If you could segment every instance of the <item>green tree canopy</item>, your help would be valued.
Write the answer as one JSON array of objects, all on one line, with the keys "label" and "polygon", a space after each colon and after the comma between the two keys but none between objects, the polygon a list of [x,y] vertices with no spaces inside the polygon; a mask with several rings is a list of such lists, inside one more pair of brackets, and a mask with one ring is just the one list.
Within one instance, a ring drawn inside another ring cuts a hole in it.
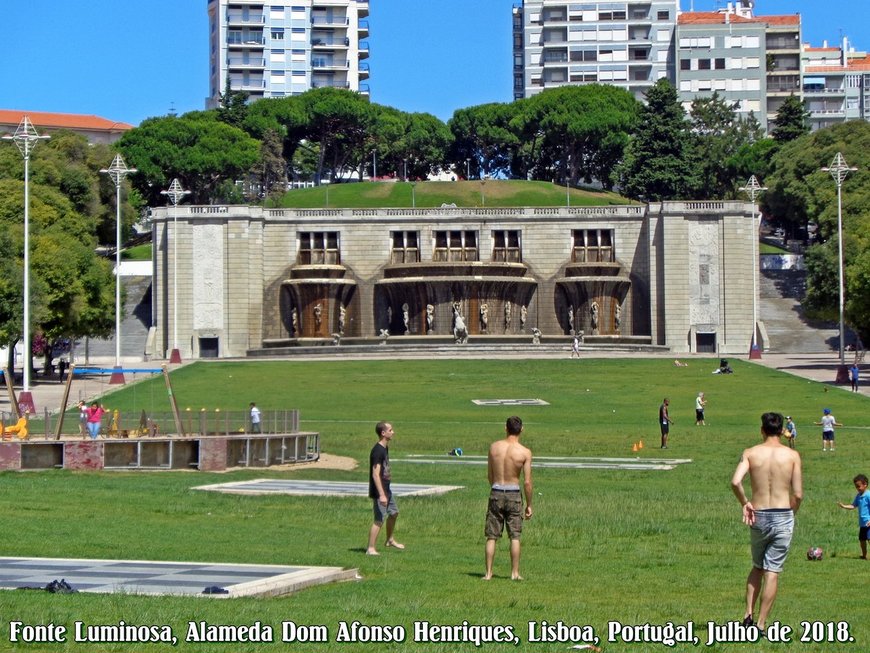
[{"label": "green tree canopy", "polygon": [[818,243],[806,250],[807,290],[804,305],[813,315],[829,318],[836,317],[838,310],[837,219],[837,186],[831,174],[820,169],[831,165],[837,152],[842,153],[848,165],[859,168],[854,172],[850,172],[842,183],[842,207],[845,261],[846,319],[866,343],[870,341],[870,223],[870,124],[864,121],[850,121],[830,128],[822,129],[784,144],[774,158],[774,170],[765,182],[769,189],[762,197],[762,209],[775,219],[796,221],[801,225],[813,220],[818,223]]},{"label": "green tree canopy", "polygon": [[448,123],[454,139],[449,157],[456,171],[464,177],[478,178],[482,175],[495,176],[506,176],[510,170],[512,157],[520,140],[511,127],[511,122],[516,112],[517,104],[491,103],[456,110]]},{"label": "green tree canopy", "polygon": [[789,142],[809,133],[809,112],[799,98],[792,94],[781,105],[777,112],[771,135],[776,142],[781,143]]},{"label": "green tree canopy", "polygon": [[615,174],[623,192],[632,198],[655,201],[687,198],[695,186],[686,114],[678,99],[676,89],[665,79],[661,79],[645,94],[646,104],[641,109],[637,127],[628,144],[622,164],[616,168]]},{"label": "green tree canopy", "polygon": [[116,145],[129,165],[140,171],[132,177],[134,186],[151,206],[166,204],[159,192],[168,188],[173,178],[179,178],[184,188],[191,191],[191,202],[204,204],[220,200],[218,190],[223,182],[232,182],[245,176],[259,159],[260,144],[242,130],[217,120],[216,112],[191,112],[180,117],[170,116],[146,119],[139,127],[125,133]]}]

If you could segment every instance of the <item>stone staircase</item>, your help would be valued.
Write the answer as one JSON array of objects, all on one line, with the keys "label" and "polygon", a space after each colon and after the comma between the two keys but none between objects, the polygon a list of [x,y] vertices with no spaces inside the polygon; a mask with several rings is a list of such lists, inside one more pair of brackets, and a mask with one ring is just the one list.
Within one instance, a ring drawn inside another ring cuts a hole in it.
[{"label": "stone staircase", "polygon": [[[769,338],[769,351],[777,353],[819,353],[838,350],[838,327],[836,323],[813,321],[807,319],[800,305],[800,301],[806,292],[806,272],[799,270],[761,270],[759,296],[759,319],[763,321]],[[851,339],[847,333],[847,343]]]}]

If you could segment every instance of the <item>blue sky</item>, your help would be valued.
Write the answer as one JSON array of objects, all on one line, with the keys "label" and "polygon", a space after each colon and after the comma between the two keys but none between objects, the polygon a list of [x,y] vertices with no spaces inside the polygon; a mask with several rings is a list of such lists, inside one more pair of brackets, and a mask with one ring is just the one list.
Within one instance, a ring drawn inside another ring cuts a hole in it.
[{"label": "blue sky", "polygon": [[[35,6],[21,0],[7,0],[3,6],[4,31],[0,46],[0,108],[90,114],[135,124],[148,117],[167,114],[172,106],[180,113],[204,108],[208,70],[206,0],[43,0]],[[370,85],[372,101],[407,111],[429,112],[446,121],[456,108],[512,99],[511,7],[520,0],[370,0]],[[870,2],[866,0],[756,0],[756,14],[802,13],[804,40],[816,46],[848,36],[858,50],[870,50]],[[724,0],[681,0],[683,10],[707,11],[724,4]]]}]

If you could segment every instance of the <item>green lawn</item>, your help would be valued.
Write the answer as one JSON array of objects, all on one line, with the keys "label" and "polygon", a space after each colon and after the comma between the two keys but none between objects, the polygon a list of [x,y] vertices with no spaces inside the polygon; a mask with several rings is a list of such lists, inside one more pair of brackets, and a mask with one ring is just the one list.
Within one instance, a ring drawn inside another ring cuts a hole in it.
[{"label": "green lawn", "polygon": [[152,243],[148,243],[128,248],[122,251],[122,259],[127,260],[152,260]]},{"label": "green lawn", "polygon": [[[439,207],[443,204],[455,204],[460,207],[565,206],[567,202],[565,187],[545,182],[505,180],[489,180],[483,185],[478,181],[436,182],[419,182],[413,185],[406,182],[370,182],[326,185],[314,188],[292,190],[285,194],[277,204],[282,207],[293,208],[386,208],[407,207],[428,208]],[[591,191],[572,188],[570,194],[572,206],[625,205],[633,202],[614,193]]]},{"label": "green lawn", "polygon": [[[103,651],[170,651],[172,646],[119,644],[15,645],[9,643],[7,621],[170,624],[183,641],[189,620],[221,624],[267,623],[275,626],[277,642],[201,645],[182,642],[173,650],[272,651],[566,651],[571,643],[527,643],[529,621],[592,625],[605,651],[664,651],[661,643],[607,643],[608,621],[638,625],[694,622],[701,646],[677,645],[675,651],[706,649],[706,622],[740,619],[749,560],[748,536],[728,483],[742,449],[759,441],[759,414],[770,409],[793,415],[805,471],[805,498],[773,617],[801,632],[801,622],[847,622],[857,643],[717,644],[710,651],[862,651],[870,645],[864,598],[870,565],[859,559],[855,513],[837,509],[836,501],[852,501],[852,476],[869,470],[867,398],[734,359],[735,375],[711,375],[719,360],[692,360],[688,368],[674,368],[670,360],[568,360],[560,360],[477,360],[196,363],[172,373],[180,407],[241,410],[252,400],[262,409],[300,408],[303,428],[320,431],[323,451],[356,458],[362,465],[353,472],[300,469],[295,471],[251,470],[222,473],[74,473],[62,471],[2,473],[0,555],[327,565],[359,568],[362,581],[313,588],[285,598],[220,600],[106,595],[56,595],[25,591],[3,593],[0,650]],[[504,419],[516,411],[525,421],[524,441],[537,456],[660,457],[656,416],[662,397],[670,397],[674,424],[668,456],[693,460],[670,471],[535,470],[535,512],[523,535],[522,583],[510,582],[506,541],[499,544],[493,582],[483,583],[483,523],[487,493],[485,468],[474,465],[420,465],[402,461],[411,454],[441,455],[458,446],[469,456],[485,454],[489,442],[503,435]],[[395,482],[461,485],[464,489],[436,497],[401,498],[397,537],[408,546],[404,552],[383,549],[379,559],[363,556],[372,507],[365,498],[250,497],[194,492],[191,486],[266,477],[365,481],[376,421],[392,420],[397,434],[391,449]],[[413,641],[415,623],[512,625],[523,644],[424,644]],[[408,640],[399,644],[334,642],[340,620],[406,627]],[[105,396],[106,406],[137,410],[167,410],[163,378]],[[281,644],[280,622],[327,625],[330,644]],[[815,419],[829,406],[841,423],[835,454],[822,454]],[[542,398],[549,406],[514,408],[475,406],[476,398]],[[694,398],[699,390],[707,393],[707,427],[694,427]],[[811,545],[825,548],[825,561],[809,563],[803,554]],[[634,454],[631,445],[641,439],[646,447]]]}]

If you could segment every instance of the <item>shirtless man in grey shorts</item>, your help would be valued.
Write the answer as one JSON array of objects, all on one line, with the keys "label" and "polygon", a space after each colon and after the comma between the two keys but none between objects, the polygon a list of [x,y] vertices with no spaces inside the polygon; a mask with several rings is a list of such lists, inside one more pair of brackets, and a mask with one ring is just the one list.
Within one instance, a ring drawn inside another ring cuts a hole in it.
[{"label": "shirtless man in grey shorts", "polygon": [[[762,415],[761,431],[763,442],[744,451],[731,481],[732,490],[742,506],[743,520],[750,528],[753,564],[747,579],[745,625],[757,625],[763,631],[777,594],[778,579],[790,547],[794,524],[794,515],[798,510],[802,500],[802,473],[800,456],[796,451],[781,443],[783,420],[782,414],[769,412]],[[747,499],[743,486],[743,479],[749,473],[753,499]],[[757,623],[753,619],[754,607],[760,597]]]},{"label": "shirtless man in grey shorts", "polygon": [[[514,416],[507,419],[505,430],[507,437],[493,443],[490,448],[488,458],[488,479],[491,486],[485,529],[486,544],[485,549],[485,571],[484,580],[490,580],[497,542],[506,526],[510,541],[511,575],[512,580],[522,580],[519,572],[520,550],[520,539],[523,519],[529,520],[532,515],[532,490],[531,467],[532,455],[530,450],[518,442],[523,428],[521,418]],[[520,475],[523,475],[523,492],[520,491]],[[525,510],[523,511],[522,494],[525,495]]]}]

